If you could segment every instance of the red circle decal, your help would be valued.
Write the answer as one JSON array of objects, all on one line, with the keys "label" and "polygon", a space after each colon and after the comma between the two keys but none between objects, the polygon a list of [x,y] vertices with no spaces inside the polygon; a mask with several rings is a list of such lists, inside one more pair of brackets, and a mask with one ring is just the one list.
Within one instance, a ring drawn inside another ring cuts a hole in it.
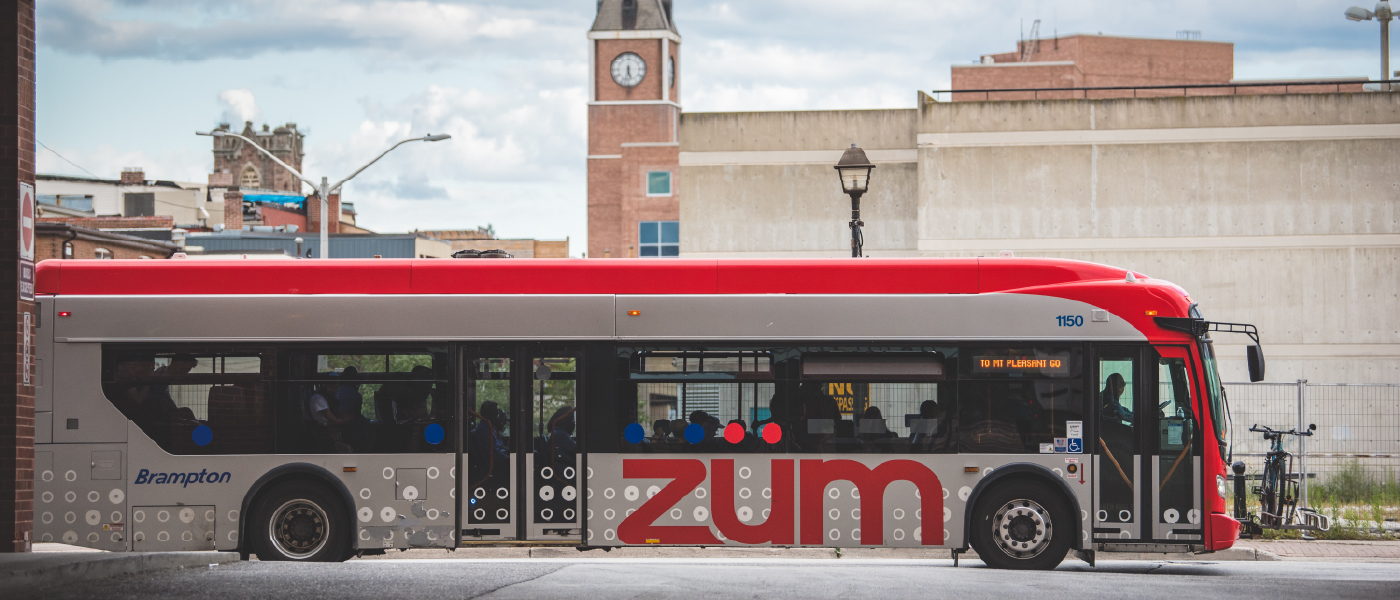
[{"label": "red circle decal", "polygon": [[764,441],[770,444],[774,444],[780,441],[782,437],[781,427],[776,423],[768,423],[763,427],[762,434]]},{"label": "red circle decal", "polygon": [[742,442],[745,436],[744,428],[739,423],[729,423],[724,430],[724,439],[730,443],[736,444]]}]

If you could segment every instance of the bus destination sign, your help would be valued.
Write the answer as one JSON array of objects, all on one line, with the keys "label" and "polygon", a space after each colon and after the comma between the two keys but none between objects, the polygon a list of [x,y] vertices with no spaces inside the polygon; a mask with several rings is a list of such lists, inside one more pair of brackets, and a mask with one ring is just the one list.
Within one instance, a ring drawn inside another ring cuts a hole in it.
[{"label": "bus destination sign", "polygon": [[1070,375],[1070,353],[1055,353],[1030,356],[973,356],[972,370],[973,374],[1011,374],[1016,373],[1046,375]]}]

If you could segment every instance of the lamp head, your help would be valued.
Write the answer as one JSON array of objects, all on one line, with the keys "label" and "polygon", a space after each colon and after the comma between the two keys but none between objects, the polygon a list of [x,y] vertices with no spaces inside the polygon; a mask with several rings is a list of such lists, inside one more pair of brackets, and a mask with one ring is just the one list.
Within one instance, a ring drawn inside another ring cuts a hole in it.
[{"label": "lamp head", "polygon": [[448,134],[430,134],[421,138],[425,141],[433,142],[445,140],[452,137]]},{"label": "lamp head", "polygon": [[1387,0],[1382,0],[1375,5],[1373,15],[1376,19],[1386,21],[1390,20],[1393,16],[1393,12],[1389,3]]},{"label": "lamp head", "polygon": [[870,174],[875,165],[871,164],[863,151],[856,144],[852,144],[844,153],[838,164],[834,167],[838,172],[844,193],[851,194],[864,194],[868,189]]},{"label": "lamp head", "polygon": [[1360,7],[1349,7],[1345,12],[1346,18],[1353,21],[1358,21],[1371,20],[1374,15],[1371,11]]}]

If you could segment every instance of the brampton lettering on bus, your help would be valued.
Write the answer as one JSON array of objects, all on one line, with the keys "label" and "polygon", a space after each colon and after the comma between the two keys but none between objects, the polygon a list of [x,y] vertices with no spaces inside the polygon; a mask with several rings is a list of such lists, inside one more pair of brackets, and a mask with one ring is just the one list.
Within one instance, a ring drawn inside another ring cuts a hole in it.
[{"label": "brampton lettering on bus", "polygon": [[186,487],[190,484],[205,483],[205,484],[226,483],[231,480],[231,472],[210,472],[203,468],[200,472],[188,472],[152,473],[145,469],[141,469],[132,484],[182,484],[182,487]]}]

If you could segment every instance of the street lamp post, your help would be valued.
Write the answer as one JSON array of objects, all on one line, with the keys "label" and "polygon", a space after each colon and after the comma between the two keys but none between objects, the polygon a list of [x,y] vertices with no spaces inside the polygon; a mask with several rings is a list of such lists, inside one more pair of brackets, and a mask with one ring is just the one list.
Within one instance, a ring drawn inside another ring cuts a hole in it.
[{"label": "street lamp post", "polygon": [[863,236],[861,229],[864,223],[860,219],[860,198],[868,189],[871,172],[875,166],[869,162],[863,150],[853,143],[844,153],[835,168],[838,172],[843,192],[851,197],[851,220],[849,224],[851,231],[851,257],[863,257]]},{"label": "street lamp post", "polygon": [[328,231],[328,198],[331,193],[340,189],[340,187],[393,150],[406,143],[416,141],[435,142],[452,138],[447,134],[430,134],[425,136],[403,140],[395,144],[345,178],[331,185],[325,176],[318,183],[306,177],[249,138],[230,132],[216,129],[209,132],[196,132],[196,135],[218,137],[232,137],[240,139],[248,143],[299,179],[315,188],[320,198],[320,258],[329,258]]},{"label": "street lamp post", "polygon": [[[1354,6],[1347,9],[1344,13],[1347,19],[1354,21],[1375,20],[1379,21],[1381,33],[1381,81],[1389,81],[1392,76],[1389,67],[1389,22],[1395,17],[1388,1],[1382,0],[1375,5],[1374,11]],[[1384,91],[1391,91],[1391,84],[1381,84]]]}]

